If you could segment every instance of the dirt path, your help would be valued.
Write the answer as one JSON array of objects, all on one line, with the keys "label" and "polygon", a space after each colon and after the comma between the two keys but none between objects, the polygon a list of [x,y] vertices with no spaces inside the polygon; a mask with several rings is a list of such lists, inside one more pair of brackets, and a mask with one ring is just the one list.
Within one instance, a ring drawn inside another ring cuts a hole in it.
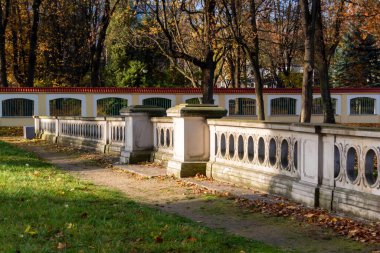
[{"label": "dirt path", "polygon": [[[372,252],[380,246],[359,243],[337,236],[330,230],[280,217],[273,217],[258,213],[254,213],[238,207],[233,199],[219,197],[204,193],[196,186],[190,183],[167,177],[159,177],[145,178],[103,166],[111,161],[113,157],[106,157],[102,155],[87,153],[83,154],[67,148],[58,148],[54,145],[40,141],[24,141],[18,138],[0,138],[3,140],[35,153],[40,157],[77,176],[82,179],[91,181],[96,184],[120,190],[133,200],[159,208],[164,211],[177,214],[191,219],[212,228],[217,228],[252,239],[262,241],[289,251],[302,252]],[[211,187],[211,183],[217,187],[226,187],[230,190],[232,186],[225,186],[217,182],[207,182]],[[135,168],[142,170],[155,168],[148,165],[140,165]]]}]

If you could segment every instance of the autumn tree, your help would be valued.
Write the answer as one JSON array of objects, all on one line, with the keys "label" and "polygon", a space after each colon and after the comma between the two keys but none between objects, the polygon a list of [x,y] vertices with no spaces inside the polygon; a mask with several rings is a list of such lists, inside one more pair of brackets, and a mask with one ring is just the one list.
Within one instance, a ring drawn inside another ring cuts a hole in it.
[{"label": "autumn tree", "polygon": [[151,39],[163,53],[163,54],[172,59],[180,59],[185,60],[188,64],[192,64],[198,67],[201,72],[201,84],[203,96],[202,102],[214,104],[213,93],[213,89],[215,81],[215,72],[218,63],[224,55],[226,49],[220,41],[223,29],[218,21],[217,13],[219,12],[219,7],[216,0],[195,1],[177,1],[154,0],[139,3],[138,10],[145,20],[147,24],[143,27],[147,38]]},{"label": "autumn tree", "polygon": [[104,47],[104,43],[106,38],[107,30],[111,20],[111,18],[120,0],[115,0],[111,7],[111,0],[104,0],[104,2],[96,2],[94,13],[93,22],[93,30],[91,34],[90,42],[90,46],[91,76],[91,86],[94,87],[99,86],[100,80],[100,67],[102,54]]},{"label": "autumn tree", "polygon": [[262,19],[261,40],[261,50],[263,54],[263,66],[270,70],[270,72],[276,87],[287,87],[293,78],[292,67],[297,63],[301,47],[302,49],[302,39],[300,17],[300,6],[295,0],[269,0],[267,15]]},{"label": "autumn tree", "polygon": [[[258,6],[255,0],[250,0],[246,2],[242,0],[225,0],[223,1],[225,8],[227,22],[234,39],[244,50],[250,62],[255,82],[256,102],[258,113],[258,120],[265,120],[264,105],[262,88],[263,90],[263,84],[260,69],[260,57],[259,36],[257,20],[259,7],[264,5],[266,1],[261,1]],[[246,18],[244,20],[240,18],[242,16]],[[245,9],[241,6],[247,7]]]},{"label": "autumn tree", "polygon": [[42,0],[34,0],[32,5],[32,9],[33,15],[31,28],[30,32],[29,51],[28,72],[26,86],[31,87],[35,86],[34,85],[35,70],[37,58],[36,56],[36,52],[38,44],[38,29],[40,17],[40,13],[39,13]]},{"label": "autumn tree", "polygon": [[334,110],[333,112],[331,97],[329,88],[330,86],[328,72],[330,60],[333,53],[339,41],[340,30],[342,21],[341,15],[343,11],[345,1],[341,0],[337,2],[337,10],[335,13],[335,22],[333,22],[332,39],[330,45],[326,43],[325,30],[326,30],[323,23],[323,16],[321,0],[312,0],[310,5],[308,0],[301,0],[300,2],[302,17],[302,24],[304,36],[304,68],[302,90],[302,100],[300,120],[302,122],[310,122],[311,117],[312,97],[312,87],[314,80],[313,75],[317,74],[320,85],[323,108],[324,118],[324,123],[335,123]]}]

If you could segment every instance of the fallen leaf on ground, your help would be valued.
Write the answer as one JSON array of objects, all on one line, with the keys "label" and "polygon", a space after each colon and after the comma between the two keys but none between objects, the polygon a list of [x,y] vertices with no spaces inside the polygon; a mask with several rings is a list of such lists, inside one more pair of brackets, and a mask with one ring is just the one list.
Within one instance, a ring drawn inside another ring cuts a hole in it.
[{"label": "fallen leaf on ground", "polygon": [[67,243],[63,243],[59,242],[57,246],[57,249],[61,249],[59,250],[65,249],[67,245],[65,244]]},{"label": "fallen leaf on ground", "polygon": [[196,242],[197,240],[197,238],[190,236],[186,239],[188,242]]},{"label": "fallen leaf on ground", "polygon": [[159,235],[160,236],[156,236],[154,239],[156,243],[163,243],[163,238]]},{"label": "fallen leaf on ground", "polygon": [[38,234],[37,230],[33,229],[31,225],[27,225],[26,229],[25,229],[24,233],[26,233],[33,236],[33,235],[37,235]]}]

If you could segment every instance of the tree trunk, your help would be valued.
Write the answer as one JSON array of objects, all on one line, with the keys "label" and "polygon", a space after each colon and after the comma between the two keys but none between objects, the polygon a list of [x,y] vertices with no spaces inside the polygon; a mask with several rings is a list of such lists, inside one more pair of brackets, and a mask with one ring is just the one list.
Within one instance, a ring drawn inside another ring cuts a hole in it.
[{"label": "tree trunk", "polygon": [[100,72],[101,58],[104,45],[104,43],[106,36],[107,29],[109,25],[111,15],[110,8],[110,2],[111,1],[107,0],[105,2],[105,6],[104,13],[101,20],[100,25],[99,35],[97,39],[93,42],[95,43],[94,50],[94,54],[92,59],[91,78],[91,87],[95,87],[99,86],[100,80]]},{"label": "tree trunk", "polygon": [[248,77],[247,60],[246,53],[243,49],[242,52],[242,61],[243,59],[242,65],[243,81],[243,86],[240,87],[246,87],[244,88],[248,87]]},{"label": "tree trunk", "polygon": [[91,75],[91,87],[95,87],[99,86],[101,80],[100,79],[100,74],[101,58],[104,46],[104,44],[106,37],[108,27],[112,16],[116,8],[120,1],[121,0],[117,0],[114,4],[111,10],[111,7],[110,0],[106,0],[105,2],[104,13],[100,22],[100,26],[99,35],[97,39],[92,43],[95,43],[92,48],[92,52]]},{"label": "tree trunk", "polygon": [[4,87],[8,87],[7,74],[6,54],[5,49],[5,36],[4,31],[5,30],[1,25],[0,30],[0,72],[0,76],[3,88]]},{"label": "tree trunk", "polygon": [[303,30],[305,38],[304,45],[304,59],[303,70],[302,96],[301,109],[300,122],[307,123],[311,121],[312,103],[313,98],[312,95],[312,89],[314,66],[314,44],[315,22],[315,0],[313,0],[312,10],[312,14],[310,14],[308,0],[301,0],[300,3],[301,7],[302,17],[301,16]]},{"label": "tree trunk", "polygon": [[33,18],[30,37],[30,48],[29,53],[28,72],[27,81],[26,83],[27,87],[33,87],[34,85],[35,68],[36,64],[36,52],[38,39],[37,32],[38,34],[39,14],[39,10],[41,2],[41,0],[34,0],[32,7],[33,13]]},{"label": "tree trunk", "polygon": [[242,87],[241,86],[241,71],[242,73],[241,66],[241,46],[238,46],[236,50],[237,51],[235,72],[234,74],[235,78],[234,78],[236,83],[235,87],[238,88]]},{"label": "tree trunk", "polygon": [[251,51],[246,53],[249,55],[252,66],[256,85],[255,86],[256,100],[257,114],[258,120],[264,121],[265,117],[263,97],[263,85],[260,71],[259,56],[259,43],[258,30],[256,20],[256,9],[255,0],[250,0],[251,23],[251,28],[254,36],[253,41],[254,45]]},{"label": "tree trunk", "polygon": [[204,67],[201,67],[202,73],[202,80],[203,100],[203,104],[214,104],[213,94],[214,80],[215,76],[216,62],[214,62],[214,57],[213,44],[215,41],[215,29],[216,25],[215,16],[216,0],[205,0],[205,7],[206,11],[205,16],[206,21],[205,24],[206,38],[208,50]]},{"label": "tree trunk", "polygon": [[256,103],[258,120],[260,120],[265,121],[265,117],[264,104],[263,95],[263,85],[261,77],[260,68],[258,64],[257,63],[255,58],[258,58],[254,55],[250,54],[250,60],[253,67],[253,71],[255,82]]},{"label": "tree trunk", "polygon": [[100,32],[96,47],[95,46],[95,51],[92,63],[91,80],[91,87],[95,87],[99,86],[100,82],[100,74],[101,58],[104,46],[104,42],[106,37],[106,33],[109,23],[109,19],[104,25]]},{"label": "tree trunk", "polygon": [[230,86],[233,88],[236,88],[236,81],[235,74],[236,70],[234,61],[232,56],[228,56],[227,59],[228,64],[229,68],[231,81],[229,85]]},{"label": "tree trunk", "polygon": [[3,88],[4,87],[8,87],[7,74],[6,54],[5,43],[5,37],[6,29],[9,17],[10,5],[10,0],[6,0],[4,9],[5,8],[4,13],[3,10],[0,5],[1,10],[0,11],[0,76]]},{"label": "tree trunk", "polygon": [[317,0],[316,7],[317,11],[315,39],[316,49],[316,53],[315,60],[316,68],[318,71],[320,84],[320,88],[323,107],[324,123],[335,123],[334,111],[332,105],[331,96],[329,87],[328,64],[326,54],[326,50],[324,40],[322,21],[321,10],[321,4],[320,0]]},{"label": "tree trunk", "polygon": [[202,74],[202,89],[203,97],[202,104],[214,104],[213,94],[214,78],[216,66],[216,64],[213,60],[213,54],[209,52],[209,56],[207,58],[207,62],[205,66],[201,68]]}]

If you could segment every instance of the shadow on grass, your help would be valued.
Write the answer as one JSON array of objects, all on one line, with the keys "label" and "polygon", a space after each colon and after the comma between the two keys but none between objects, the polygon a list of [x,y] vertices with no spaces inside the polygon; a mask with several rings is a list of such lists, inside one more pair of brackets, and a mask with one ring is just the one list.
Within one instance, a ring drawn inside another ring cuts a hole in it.
[{"label": "shadow on grass", "polygon": [[49,192],[26,188],[19,190],[0,191],[0,198],[1,204],[0,209],[2,216],[0,224],[0,231],[8,231],[0,237],[0,251],[12,252],[50,252],[60,245],[74,252],[80,251],[125,252],[236,252],[243,250],[248,253],[253,249],[258,252],[280,252],[280,251],[260,243],[214,231],[201,226],[185,218],[166,214],[161,211],[143,206],[126,199],[119,194],[102,189],[95,189],[91,186],[81,186],[63,193],[56,189]]}]

